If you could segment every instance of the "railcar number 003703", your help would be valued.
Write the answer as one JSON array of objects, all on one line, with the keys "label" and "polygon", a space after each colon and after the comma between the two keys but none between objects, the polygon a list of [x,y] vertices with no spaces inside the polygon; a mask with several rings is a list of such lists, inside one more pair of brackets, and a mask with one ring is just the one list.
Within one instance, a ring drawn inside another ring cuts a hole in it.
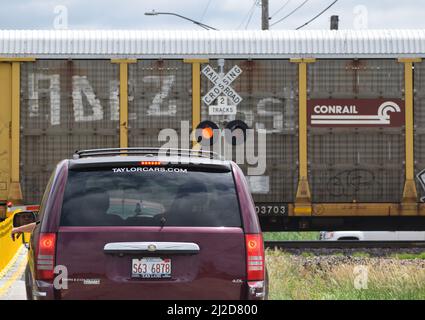
[{"label": "railcar number 003703", "polygon": [[288,206],[287,204],[277,203],[256,203],[255,207],[256,209],[256,213],[259,215],[288,215]]}]

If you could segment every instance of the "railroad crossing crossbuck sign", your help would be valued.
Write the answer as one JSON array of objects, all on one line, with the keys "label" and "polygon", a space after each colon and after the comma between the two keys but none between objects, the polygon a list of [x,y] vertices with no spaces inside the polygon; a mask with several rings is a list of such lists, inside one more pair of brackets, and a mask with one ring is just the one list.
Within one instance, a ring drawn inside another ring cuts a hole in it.
[{"label": "railroad crossing crossbuck sign", "polygon": [[[417,174],[417,178],[419,181],[424,191],[425,191],[425,169],[423,170]],[[425,197],[421,197],[421,202],[425,202]]]},{"label": "railroad crossing crossbuck sign", "polygon": [[229,100],[233,106],[234,111],[236,111],[236,106],[243,100],[234,89],[230,87],[230,84],[242,73],[242,69],[236,65],[225,75],[222,72],[218,73],[214,71],[212,67],[209,65],[203,68],[202,72],[210,81],[214,83],[214,86],[202,99],[205,104],[209,106],[221,95],[226,95]]}]

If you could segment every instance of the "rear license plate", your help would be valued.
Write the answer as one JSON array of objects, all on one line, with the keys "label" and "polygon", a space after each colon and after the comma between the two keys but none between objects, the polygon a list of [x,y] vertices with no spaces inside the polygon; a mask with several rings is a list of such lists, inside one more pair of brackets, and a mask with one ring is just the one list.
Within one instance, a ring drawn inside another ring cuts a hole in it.
[{"label": "rear license plate", "polygon": [[171,278],[171,259],[166,259],[155,257],[147,257],[149,258],[136,259],[132,259],[132,277],[137,278],[159,279],[162,278]]}]

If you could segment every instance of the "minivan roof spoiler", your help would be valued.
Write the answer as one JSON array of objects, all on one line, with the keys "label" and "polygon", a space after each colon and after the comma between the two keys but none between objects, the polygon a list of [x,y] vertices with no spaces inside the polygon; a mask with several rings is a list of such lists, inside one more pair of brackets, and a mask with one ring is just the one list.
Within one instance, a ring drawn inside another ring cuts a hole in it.
[{"label": "minivan roof spoiler", "polygon": [[215,152],[210,151],[190,149],[168,148],[144,147],[132,147],[130,148],[111,148],[97,149],[77,150],[73,155],[73,159],[79,159],[87,157],[100,156],[123,155],[133,155],[156,156],[160,155],[169,156],[179,156],[196,157],[207,158],[212,159],[223,160],[222,156]]}]

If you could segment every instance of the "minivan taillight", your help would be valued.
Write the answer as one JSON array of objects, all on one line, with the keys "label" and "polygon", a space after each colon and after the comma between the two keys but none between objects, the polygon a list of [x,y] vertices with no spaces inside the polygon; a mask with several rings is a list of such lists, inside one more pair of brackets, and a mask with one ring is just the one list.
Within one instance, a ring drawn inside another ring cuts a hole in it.
[{"label": "minivan taillight", "polygon": [[247,260],[247,281],[263,281],[265,276],[265,261],[264,252],[263,239],[261,234],[246,234],[245,237],[246,242]]},{"label": "minivan taillight", "polygon": [[53,280],[54,276],[54,269],[56,246],[56,233],[41,233],[39,238],[38,247],[38,251],[36,267],[37,280]]}]

